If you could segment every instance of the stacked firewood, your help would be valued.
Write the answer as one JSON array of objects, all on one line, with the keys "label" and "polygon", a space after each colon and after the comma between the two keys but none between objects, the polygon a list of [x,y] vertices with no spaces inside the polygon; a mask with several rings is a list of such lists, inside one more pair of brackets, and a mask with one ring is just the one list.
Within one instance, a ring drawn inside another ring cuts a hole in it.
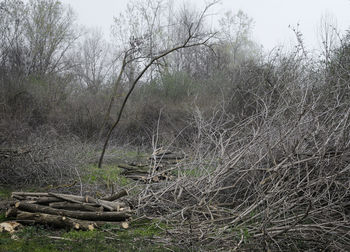
[{"label": "stacked firewood", "polygon": [[173,170],[176,169],[176,165],[180,163],[184,158],[184,154],[178,154],[173,152],[160,150],[156,150],[148,159],[143,162],[132,162],[125,164],[118,164],[118,166],[124,170],[122,173],[124,176],[128,178],[145,182],[157,182],[163,180],[170,180],[173,178],[172,173]]},{"label": "stacked firewood", "polygon": [[123,190],[109,197],[100,199],[96,199],[89,196],[80,196],[64,194],[52,193],[16,192],[12,192],[12,197],[15,201],[6,213],[6,218],[13,218],[18,222],[24,224],[41,224],[48,225],[59,228],[64,228],[80,230],[92,230],[105,224],[112,224],[120,225],[124,228],[128,228],[128,220],[131,218],[132,212],[129,206],[125,201],[119,199],[127,195],[127,191]]}]

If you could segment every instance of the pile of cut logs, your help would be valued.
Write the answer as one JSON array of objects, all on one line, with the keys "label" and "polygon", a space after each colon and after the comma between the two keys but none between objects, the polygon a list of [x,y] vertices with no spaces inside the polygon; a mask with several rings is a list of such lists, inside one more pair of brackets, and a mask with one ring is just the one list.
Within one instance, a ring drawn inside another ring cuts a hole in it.
[{"label": "pile of cut logs", "polygon": [[81,230],[92,230],[105,224],[109,224],[120,225],[124,228],[128,228],[128,221],[133,213],[127,203],[119,200],[121,198],[127,195],[127,191],[123,190],[109,197],[100,199],[96,199],[89,196],[80,196],[64,194],[50,193],[18,192],[13,192],[12,197],[15,201],[6,213],[6,218],[13,218],[18,222],[24,224],[36,224],[36,223],[53,226],[54,227]]},{"label": "pile of cut logs", "polygon": [[139,180],[145,182],[157,182],[163,180],[172,180],[172,175],[171,171],[175,169],[177,164],[184,159],[184,155],[171,152],[170,151],[156,150],[148,159],[143,162],[132,162],[125,164],[125,163],[117,165],[124,170],[122,173],[125,177],[136,180]]}]

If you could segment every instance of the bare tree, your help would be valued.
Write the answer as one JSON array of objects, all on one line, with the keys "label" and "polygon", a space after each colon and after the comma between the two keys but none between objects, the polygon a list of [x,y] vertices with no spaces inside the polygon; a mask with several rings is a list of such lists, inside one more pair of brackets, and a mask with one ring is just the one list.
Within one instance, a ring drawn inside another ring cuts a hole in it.
[{"label": "bare tree", "polygon": [[113,66],[111,57],[109,57],[111,49],[110,47],[103,38],[103,34],[98,30],[89,30],[83,40],[78,44],[78,48],[75,57],[75,71],[80,81],[92,94],[96,94],[96,93],[101,87],[101,86],[108,78]]},{"label": "bare tree", "polygon": [[232,59],[232,64],[234,65],[240,63],[238,62],[246,57],[253,56],[257,51],[257,47],[255,43],[251,40],[251,35],[253,24],[253,20],[246,15],[243,11],[239,10],[236,14],[230,11],[226,12],[223,18],[219,20],[221,31],[221,43],[223,47],[227,54],[231,55]]},{"label": "bare tree", "polygon": [[334,50],[337,45],[338,41],[339,42],[338,38],[338,34],[336,20],[334,17],[328,14],[321,17],[320,23],[319,26],[319,37],[321,41],[321,45],[322,55],[324,59],[325,65],[327,67],[328,67],[331,60],[332,51]]},{"label": "bare tree", "polygon": [[22,52],[23,35],[22,37],[23,30],[22,21],[24,17],[25,13],[25,4],[21,1],[2,1],[0,4],[0,51],[1,67],[4,72],[2,76],[4,78],[10,72],[14,69],[20,68]]},{"label": "bare tree", "polygon": [[[131,37],[129,41],[129,48],[124,51],[123,56],[124,54],[121,70],[117,79],[116,86],[119,83],[127,65],[133,62],[137,62],[140,69],[136,75],[135,79],[131,82],[130,88],[123,101],[116,120],[113,125],[109,130],[105,141],[99,161],[98,167],[102,167],[103,158],[110,138],[114,129],[116,128],[120,120],[126,104],[135,87],[142,77],[143,78],[147,71],[159,61],[166,56],[174,52],[188,48],[207,45],[210,40],[215,34],[209,33],[201,33],[200,28],[203,23],[206,16],[205,15],[210,7],[217,3],[217,1],[213,1],[205,7],[196,20],[193,22],[187,24],[187,35],[183,37],[182,41],[174,44],[166,45],[161,45],[159,49],[155,46],[151,46],[157,50],[150,52],[150,45],[147,46],[145,42],[149,36],[154,36],[154,34],[148,34],[149,30],[139,37]],[[159,31],[155,34],[159,35],[166,31],[166,26],[161,26],[156,29],[150,31]],[[157,8],[157,11],[152,15],[156,15],[161,8]],[[111,110],[107,110],[107,116],[110,111]],[[111,108],[111,102],[108,107]]]},{"label": "bare tree", "polygon": [[[56,100],[64,91],[66,82],[58,79],[56,73],[64,73],[71,65],[66,61],[65,57],[78,36],[74,24],[75,17],[72,11],[57,0],[32,0],[24,2],[22,1],[5,1],[0,1],[0,38],[1,82],[2,88],[1,92],[6,96],[8,100],[21,101],[17,94],[27,94],[33,99],[32,94],[36,93],[40,98],[50,100],[49,96]],[[50,81],[46,81],[47,87],[45,90],[41,86],[32,83],[32,78],[51,79]],[[38,94],[42,92],[49,92],[44,96]],[[37,87],[37,91],[32,89]]]},{"label": "bare tree", "polygon": [[61,2],[56,0],[45,0],[41,1],[35,0],[30,0],[27,6],[27,11],[23,26],[24,26],[24,36],[27,42],[29,63],[28,68],[28,72],[42,74],[51,73],[62,70],[63,67],[62,60],[65,54],[79,36],[73,26],[75,17],[72,10],[63,6]]}]

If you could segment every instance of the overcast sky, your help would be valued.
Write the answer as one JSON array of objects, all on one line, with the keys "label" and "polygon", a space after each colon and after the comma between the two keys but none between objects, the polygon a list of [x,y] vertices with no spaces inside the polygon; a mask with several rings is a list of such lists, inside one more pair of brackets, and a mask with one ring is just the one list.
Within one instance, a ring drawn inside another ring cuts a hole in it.
[{"label": "overcast sky", "polygon": [[[244,11],[249,17],[253,18],[254,24],[253,36],[258,43],[262,44],[264,48],[269,50],[279,45],[290,45],[294,39],[293,33],[288,25],[296,26],[299,22],[299,30],[303,33],[305,43],[309,49],[313,49],[317,48],[319,44],[318,33],[318,27],[320,23],[321,17],[326,15],[331,16],[337,21],[337,27],[342,31],[350,28],[350,0],[222,0],[220,4],[216,6],[214,12],[219,14],[229,10],[236,12],[240,9]],[[116,16],[125,9],[128,0],[62,0],[62,2],[70,4],[78,17],[78,23],[82,24],[88,27],[101,28],[108,38],[114,15]],[[183,2],[189,2],[201,8],[205,5],[205,0],[188,0]]]}]

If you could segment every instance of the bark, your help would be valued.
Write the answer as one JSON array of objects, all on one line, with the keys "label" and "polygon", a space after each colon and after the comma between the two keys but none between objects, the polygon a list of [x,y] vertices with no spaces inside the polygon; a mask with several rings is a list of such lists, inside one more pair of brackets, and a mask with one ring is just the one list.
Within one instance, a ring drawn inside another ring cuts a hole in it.
[{"label": "bark", "polygon": [[50,193],[50,195],[51,195],[64,200],[67,201],[74,203],[89,203],[94,204],[98,206],[102,206],[110,211],[112,211],[116,210],[120,208],[120,205],[117,203],[103,200],[95,199],[89,196],[82,197],[82,196],[69,195],[59,194]]},{"label": "bark", "polygon": [[102,206],[110,211],[114,211],[120,208],[120,204],[115,202],[111,202],[106,200],[103,200],[95,199],[89,196],[84,196],[68,195],[64,194],[48,193],[42,193],[22,192],[13,192],[12,195],[13,198],[21,197],[25,197],[23,199],[26,197],[38,197],[38,199],[33,199],[38,203],[46,203],[63,201],[67,201],[73,203],[81,204],[82,203],[86,203],[95,204],[92,206]]},{"label": "bark", "polygon": [[97,212],[101,212],[103,211],[103,207],[97,207],[84,203],[79,203],[61,202],[54,202],[49,204],[50,207],[57,209],[73,210],[84,211]]},{"label": "bark", "polygon": [[57,202],[62,202],[62,200],[55,197],[41,197],[37,199],[36,198],[35,203],[40,204],[47,204]]},{"label": "bark", "polygon": [[28,196],[31,197],[29,196],[34,197],[42,197],[49,196],[49,193],[32,192],[31,192],[12,192],[12,197],[17,196],[21,196],[26,197]]},{"label": "bark", "polygon": [[121,228],[128,229],[129,227],[129,223],[125,221],[123,222],[119,222],[103,221],[94,221],[94,225],[95,223],[97,227],[101,227],[105,225],[114,226],[123,227]]},{"label": "bark", "polygon": [[128,193],[126,190],[123,190],[115,194],[108,197],[103,198],[103,200],[109,201],[113,201],[123,197],[129,194]]},{"label": "bark", "polygon": [[76,219],[63,216],[47,214],[45,213],[34,213],[22,211],[16,209],[12,209],[11,212],[11,216],[15,215],[16,217],[16,221],[20,223],[28,223],[29,220],[29,222],[41,224],[53,226],[59,228],[66,228],[80,230],[92,230],[97,226],[94,222],[90,221],[84,221]]},{"label": "bark", "polygon": [[15,208],[9,208],[6,212],[5,217],[7,218],[11,218],[16,217],[17,213],[17,209]]},{"label": "bark", "polygon": [[26,211],[34,213],[44,213],[53,215],[57,215],[69,217],[83,220],[100,221],[124,221],[132,216],[130,212],[92,212],[72,211],[68,210],[56,209],[46,206],[17,202],[16,206],[19,210]]}]

